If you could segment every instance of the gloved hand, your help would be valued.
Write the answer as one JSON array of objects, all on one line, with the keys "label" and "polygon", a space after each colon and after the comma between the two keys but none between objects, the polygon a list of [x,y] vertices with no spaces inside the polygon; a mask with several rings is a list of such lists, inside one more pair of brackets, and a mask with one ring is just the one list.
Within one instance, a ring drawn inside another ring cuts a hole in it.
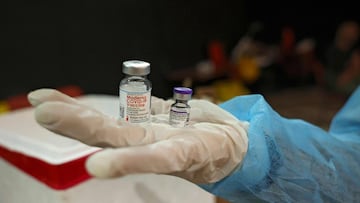
[{"label": "gloved hand", "polygon": [[40,125],[54,132],[80,141],[88,145],[108,147],[90,156],[86,163],[86,168],[91,175],[101,178],[120,177],[128,174],[143,173],[168,174],[184,178],[195,183],[210,183],[217,182],[231,173],[236,167],[240,165],[247,151],[248,144],[247,131],[247,123],[240,121],[214,104],[204,100],[192,100],[188,103],[191,107],[190,125],[183,128],[176,128],[168,125],[168,115],[171,102],[154,97],[152,99],[152,123],[145,127],[127,123],[105,115],[98,111],[81,103],[77,100],[52,89],[41,89],[29,93],[28,98],[31,104],[36,107],[35,112],[35,118]]}]

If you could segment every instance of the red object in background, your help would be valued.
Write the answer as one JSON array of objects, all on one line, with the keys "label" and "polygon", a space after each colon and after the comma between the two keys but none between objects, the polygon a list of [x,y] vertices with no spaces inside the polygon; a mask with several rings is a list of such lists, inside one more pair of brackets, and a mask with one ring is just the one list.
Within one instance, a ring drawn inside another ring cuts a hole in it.
[{"label": "red object in background", "polygon": [[[21,94],[9,97],[6,101],[7,105],[8,104],[10,111],[22,108],[29,107],[30,105],[30,104],[27,98],[27,94],[23,93],[25,94]],[[78,86],[74,85],[66,85],[68,86],[64,86],[57,88],[56,89],[61,92],[72,97],[77,97],[82,95],[83,94],[83,90]]]},{"label": "red object in background", "polygon": [[224,68],[226,68],[227,63],[227,59],[224,48],[223,44],[220,42],[215,40],[211,42],[210,43],[208,47],[208,52],[210,60],[214,63],[216,69],[216,73],[220,73],[223,72]]},{"label": "red object in background", "polygon": [[83,94],[83,90],[78,86],[74,85],[67,85],[69,86],[64,86],[57,88],[57,90],[69,96],[73,97],[77,97],[82,95]]},{"label": "red object in background", "polygon": [[6,101],[9,107],[10,111],[18,109],[23,108],[30,106],[30,104],[27,98],[27,94],[20,94],[18,95],[12,96],[7,99],[7,101]]},{"label": "red object in background", "polygon": [[282,29],[281,38],[281,48],[282,54],[287,55],[292,53],[294,49],[295,45],[295,35],[294,30],[290,27],[285,27]]},{"label": "red object in background", "polygon": [[41,160],[18,152],[12,151],[0,145],[0,156],[13,165],[21,170],[25,173],[31,176],[50,187],[57,190],[65,190],[84,181],[92,177],[86,172],[85,163],[87,159],[91,154],[81,157],[72,161],[57,165],[51,164]]}]

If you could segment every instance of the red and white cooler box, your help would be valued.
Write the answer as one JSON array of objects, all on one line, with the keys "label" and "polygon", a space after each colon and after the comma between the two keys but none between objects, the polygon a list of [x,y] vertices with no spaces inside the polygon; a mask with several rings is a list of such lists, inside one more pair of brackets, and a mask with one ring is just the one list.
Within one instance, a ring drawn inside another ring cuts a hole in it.
[{"label": "red and white cooler box", "polygon": [[[179,178],[170,176],[153,174],[131,175],[115,179],[96,179],[89,176],[84,165],[86,158],[91,154],[102,149],[88,146],[78,141],[55,134],[39,126],[34,119],[33,108],[24,108],[0,115],[0,203],[63,203],[97,203],[101,202],[138,203],[215,203],[215,197],[189,182]],[[77,98],[82,102],[99,110],[108,115],[116,117],[118,113],[118,100],[117,96],[99,95],[85,95]]]}]

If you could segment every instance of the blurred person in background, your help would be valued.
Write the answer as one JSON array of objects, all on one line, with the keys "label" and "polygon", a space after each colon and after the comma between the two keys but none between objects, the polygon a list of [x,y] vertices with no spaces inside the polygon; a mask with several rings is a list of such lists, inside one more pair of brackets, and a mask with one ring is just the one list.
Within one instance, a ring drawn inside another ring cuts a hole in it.
[{"label": "blurred person in background", "polygon": [[360,82],[360,56],[359,37],[360,31],[359,24],[355,21],[345,21],[339,25],[336,32],[334,41],[331,47],[327,50],[325,58],[325,77],[326,87],[331,90],[344,94],[349,95],[357,86]]},{"label": "blurred person in background", "polygon": [[279,56],[280,75],[279,80],[282,80],[283,86],[288,87],[310,86],[314,85],[320,87],[324,85],[324,65],[318,57],[316,51],[316,41],[311,38],[305,38],[297,40],[295,36],[295,32],[293,28],[288,26],[284,26],[281,31],[281,38]]}]

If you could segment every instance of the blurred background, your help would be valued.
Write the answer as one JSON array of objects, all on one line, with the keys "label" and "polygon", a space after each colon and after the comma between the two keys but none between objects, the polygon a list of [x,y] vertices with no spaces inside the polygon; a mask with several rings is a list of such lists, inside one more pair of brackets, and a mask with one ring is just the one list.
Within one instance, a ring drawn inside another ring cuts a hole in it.
[{"label": "blurred background", "polygon": [[24,98],[29,91],[44,87],[57,88],[73,96],[84,94],[106,94],[117,95],[119,82],[124,76],[121,71],[121,62],[131,59],[144,60],[151,63],[151,73],[149,77],[153,84],[153,95],[165,98],[172,97],[172,87],[180,85],[194,88],[194,97],[208,99],[219,103],[238,95],[257,93],[263,94],[277,111],[285,116],[302,118],[325,127],[332,116],[359,83],[359,67],[360,61],[357,53],[359,32],[358,23],[360,19],[356,6],[343,0],[332,7],[328,4],[318,9],[308,2],[298,1],[276,6],[270,2],[242,0],[154,1],[132,0],[110,1],[25,1],[18,0],[4,2],[2,9],[1,53],[0,108],[2,112],[28,105]]}]

